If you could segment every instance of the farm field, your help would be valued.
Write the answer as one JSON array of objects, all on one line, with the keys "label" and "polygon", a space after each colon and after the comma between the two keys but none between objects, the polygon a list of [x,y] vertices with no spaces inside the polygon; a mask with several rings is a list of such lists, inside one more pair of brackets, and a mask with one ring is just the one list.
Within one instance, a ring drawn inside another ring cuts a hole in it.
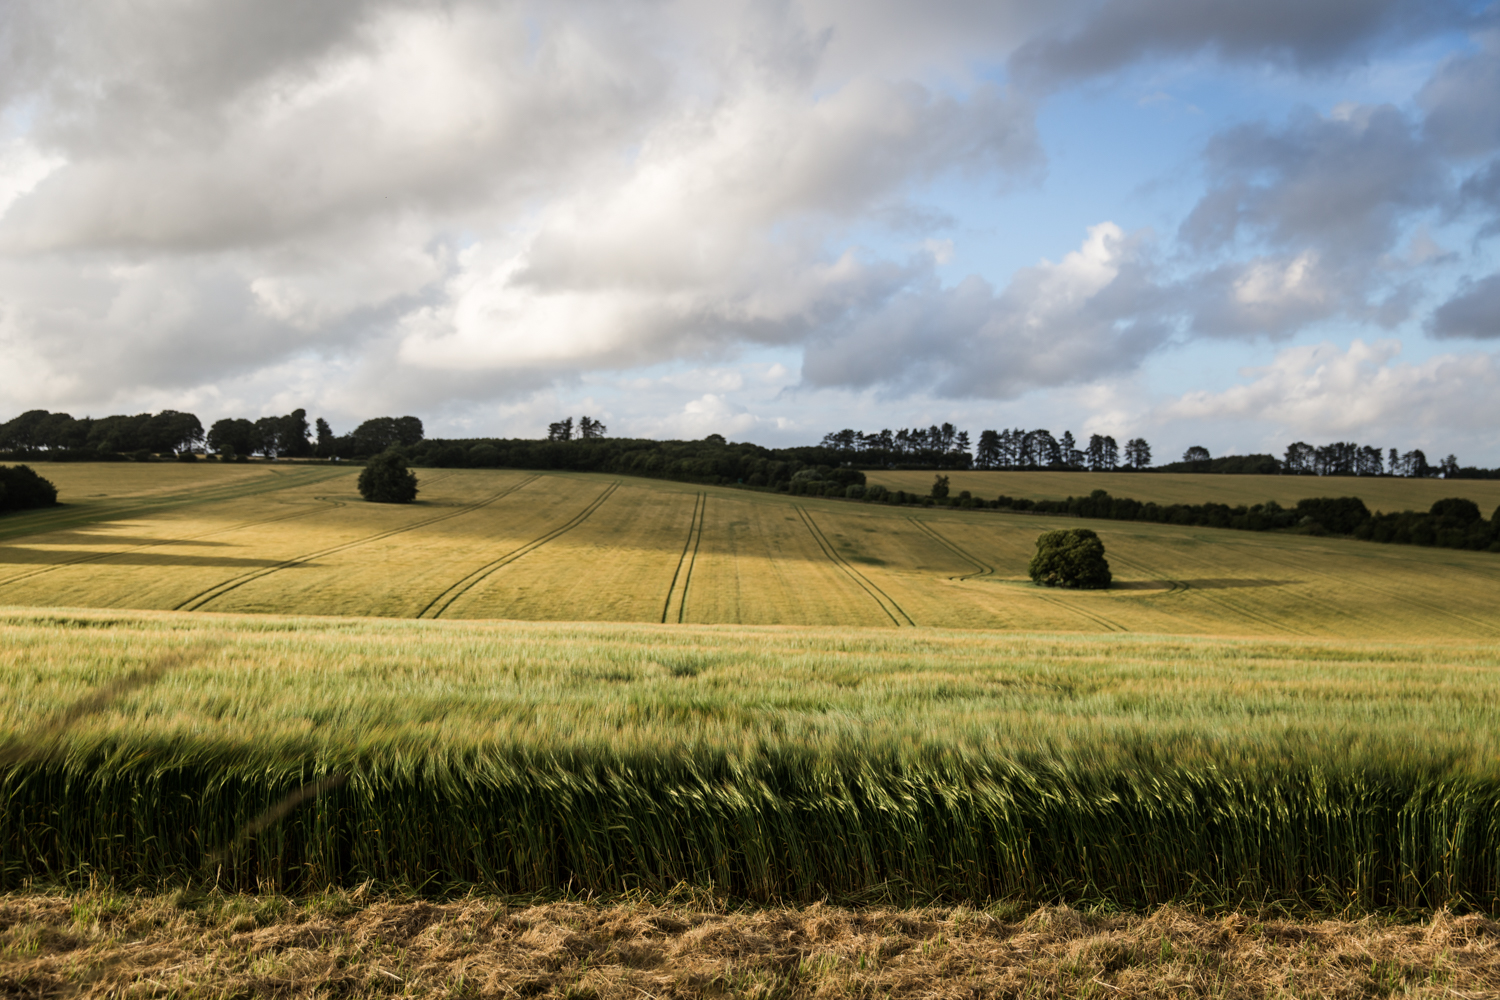
[{"label": "farm field", "polygon": [[[1459,480],[1384,478],[1146,473],[1075,473],[1036,471],[948,471],[953,494],[966,490],[989,501],[1000,495],[1036,500],[1084,495],[1101,488],[1113,495],[1162,504],[1219,502],[1230,506],[1259,504],[1271,500],[1288,507],[1305,498],[1359,496],[1373,512],[1425,511],[1437,500],[1455,496],[1474,500],[1487,518],[1500,506],[1500,480]],[[866,472],[867,482],[922,495],[929,493],[936,472],[878,470]]]},{"label": "farm field", "polygon": [[[1089,522],[1106,544],[1117,586],[1106,592],[1048,592],[1031,585],[1025,573],[1038,533],[1079,520],[992,512],[896,508],[618,477],[481,470],[422,470],[418,504],[365,504],[354,489],[355,471],[325,466],[168,466],[170,482],[157,482],[157,466],[120,464],[49,467],[67,507],[0,519],[0,605],[408,618],[878,627],[1381,639],[1492,639],[1500,635],[1500,561],[1493,554],[1125,522]],[[1199,477],[1195,481],[1235,481],[1252,477]]]},{"label": "farm field", "polygon": [[[399,892],[668,894],[675,887],[758,904],[1063,901],[1107,907],[1250,904],[1344,912],[1500,905],[1500,616],[1495,555],[1311,537],[971,511],[889,507],[611,476],[496,470],[422,470],[419,503],[393,506],[360,501],[352,468],[306,465],[119,465],[49,467],[67,506],[0,519],[0,890],[105,885],[151,893],[182,886],[302,894],[369,883]],[[1024,573],[1040,531],[1083,524],[1104,538],[1117,586],[1106,592],[1052,592],[1032,586]]]},{"label": "farm field", "polygon": [[1224,896],[1339,908],[1474,902],[1490,908],[1500,896],[1500,833],[1488,819],[1500,797],[1500,651],[1492,642],[1394,643],[708,626],[453,622],[31,609],[0,615],[0,885],[102,872],[128,889],[210,877],[216,885],[301,889],[326,883],[489,888],[501,892],[666,890],[682,882],[757,901],[869,897],[1102,900],[1128,906]]}]

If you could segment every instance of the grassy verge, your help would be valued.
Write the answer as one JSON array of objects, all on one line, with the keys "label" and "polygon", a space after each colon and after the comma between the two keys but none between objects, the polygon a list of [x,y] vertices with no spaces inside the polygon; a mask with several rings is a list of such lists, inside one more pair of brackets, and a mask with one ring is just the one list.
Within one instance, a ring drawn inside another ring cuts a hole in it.
[{"label": "grassy verge", "polygon": [[12,612],[1,620],[0,876],[6,884],[103,882],[149,888],[177,884],[304,891],[371,880],[429,891],[667,891],[680,882],[750,900],[1067,900],[1140,908],[1184,900],[1225,905],[1253,899],[1321,909],[1468,906],[1494,910],[1500,893],[1500,661],[1493,645],[1254,641],[802,629],[395,622],[138,614]]},{"label": "grassy verge", "polygon": [[633,998],[645,997],[1129,997],[1134,998],[1493,997],[1500,988],[1500,926],[1480,916],[1439,913],[1421,923],[1326,920],[1301,923],[1276,914],[1161,909],[1145,916],[1011,907],[848,910],[819,904],[802,908],[731,909],[699,901],[525,902],[475,898],[445,904],[343,891],[299,899],[212,894],[131,897],[102,891],[68,896],[0,896],[0,991],[9,996],[373,996]]}]

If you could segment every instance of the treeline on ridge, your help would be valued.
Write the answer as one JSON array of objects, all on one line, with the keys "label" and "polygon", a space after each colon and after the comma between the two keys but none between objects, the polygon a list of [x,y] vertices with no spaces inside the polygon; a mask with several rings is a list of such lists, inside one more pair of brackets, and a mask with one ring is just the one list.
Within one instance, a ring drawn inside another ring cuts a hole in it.
[{"label": "treeline on ridge", "polygon": [[253,456],[279,458],[364,459],[396,446],[412,446],[424,440],[422,420],[413,416],[372,418],[345,435],[335,435],[326,420],[319,418],[310,426],[305,409],[297,408],[287,415],[217,420],[206,432],[197,415],[171,410],[144,414],[74,418],[70,414],[31,410],[0,425],[0,458],[28,461],[84,461],[155,460],[159,455],[192,461],[200,449],[227,461],[246,460]]},{"label": "treeline on ridge", "polygon": [[1500,552],[1500,508],[1487,522],[1474,501],[1455,497],[1436,501],[1427,512],[1372,513],[1358,497],[1308,498],[1287,509],[1273,501],[1252,506],[1231,506],[1216,503],[1163,505],[1110,495],[1102,489],[1088,495],[1059,501],[1018,499],[1001,496],[992,504],[997,509],[1127,521],[1135,521],[1256,531],[1298,529],[1310,534],[1344,535],[1368,541]]}]

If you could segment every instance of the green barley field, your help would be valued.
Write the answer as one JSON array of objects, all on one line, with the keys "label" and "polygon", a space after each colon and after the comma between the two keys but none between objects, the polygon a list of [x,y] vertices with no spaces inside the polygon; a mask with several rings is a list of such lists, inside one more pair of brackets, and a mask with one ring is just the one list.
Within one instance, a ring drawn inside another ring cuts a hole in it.
[{"label": "green barley field", "polygon": [[184,884],[285,891],[374,882],[436,892],[665,892],[684,883],[754,900],[1069,900],[1135,907],[1173,901],[1262,901],[1328,909],[1500,907],[1500,556],[1299,536],[1098,522],[1119,586],[1103,593],[1041,592],[1024,575],[1038,532],[1079,521],[975,511],[906,510],[611,477],[429,469],[417,504],[396,508],[360,502],[351,470],[330,466],[77,466],[49,468],[66,506],[0,519],[0,880],[6,887],[108,883],[145,889]]}]

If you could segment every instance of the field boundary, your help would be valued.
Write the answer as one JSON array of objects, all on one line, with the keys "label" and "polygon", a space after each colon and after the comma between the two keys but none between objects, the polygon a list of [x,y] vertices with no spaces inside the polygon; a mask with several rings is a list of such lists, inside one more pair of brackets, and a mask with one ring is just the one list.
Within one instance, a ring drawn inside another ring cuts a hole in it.
[{"label": "field boundary", "polygon": [[507,553],[503,556],[470,573],[442,592],[425,606],[414,618],[420,619],[435,619],[441,616],[459,597],[487,577],[580,525],[610,498],[620,485],[619,481],[614,481],[582,511],[560,526]]},{"label": "field boundary", "polygon": [[[676,623],[684,623],[685,603],[693,569],[700,546],[706,511],[706,493],[701,491],[696,494],[693,516],[683,550],[676,567],[664,606],[661,621],[668,624],[674,596],[678,597]],[[677,590],[679,576],[683,580],[680,595]]]},{"label": "field boundary", "polygon": [[202,591],[175,606],[170,610],[183,611],[196,611],[234,589],[279,571],[315,559],[464,515],[484,507],[518,490],[540,478],[540,475],[532,475],[483,500],[443,514],[410,524],[380,532],[352,541],[309,553],[235,577]]},{"label": "field boundary", "polygon": [[902,627],[904,618],[905,625],[914,627],[915,623],[897,602],[845,560],[826,537],[803,506],[794,504],[794,508],[825,555],[870,596],[897,627]]}]

